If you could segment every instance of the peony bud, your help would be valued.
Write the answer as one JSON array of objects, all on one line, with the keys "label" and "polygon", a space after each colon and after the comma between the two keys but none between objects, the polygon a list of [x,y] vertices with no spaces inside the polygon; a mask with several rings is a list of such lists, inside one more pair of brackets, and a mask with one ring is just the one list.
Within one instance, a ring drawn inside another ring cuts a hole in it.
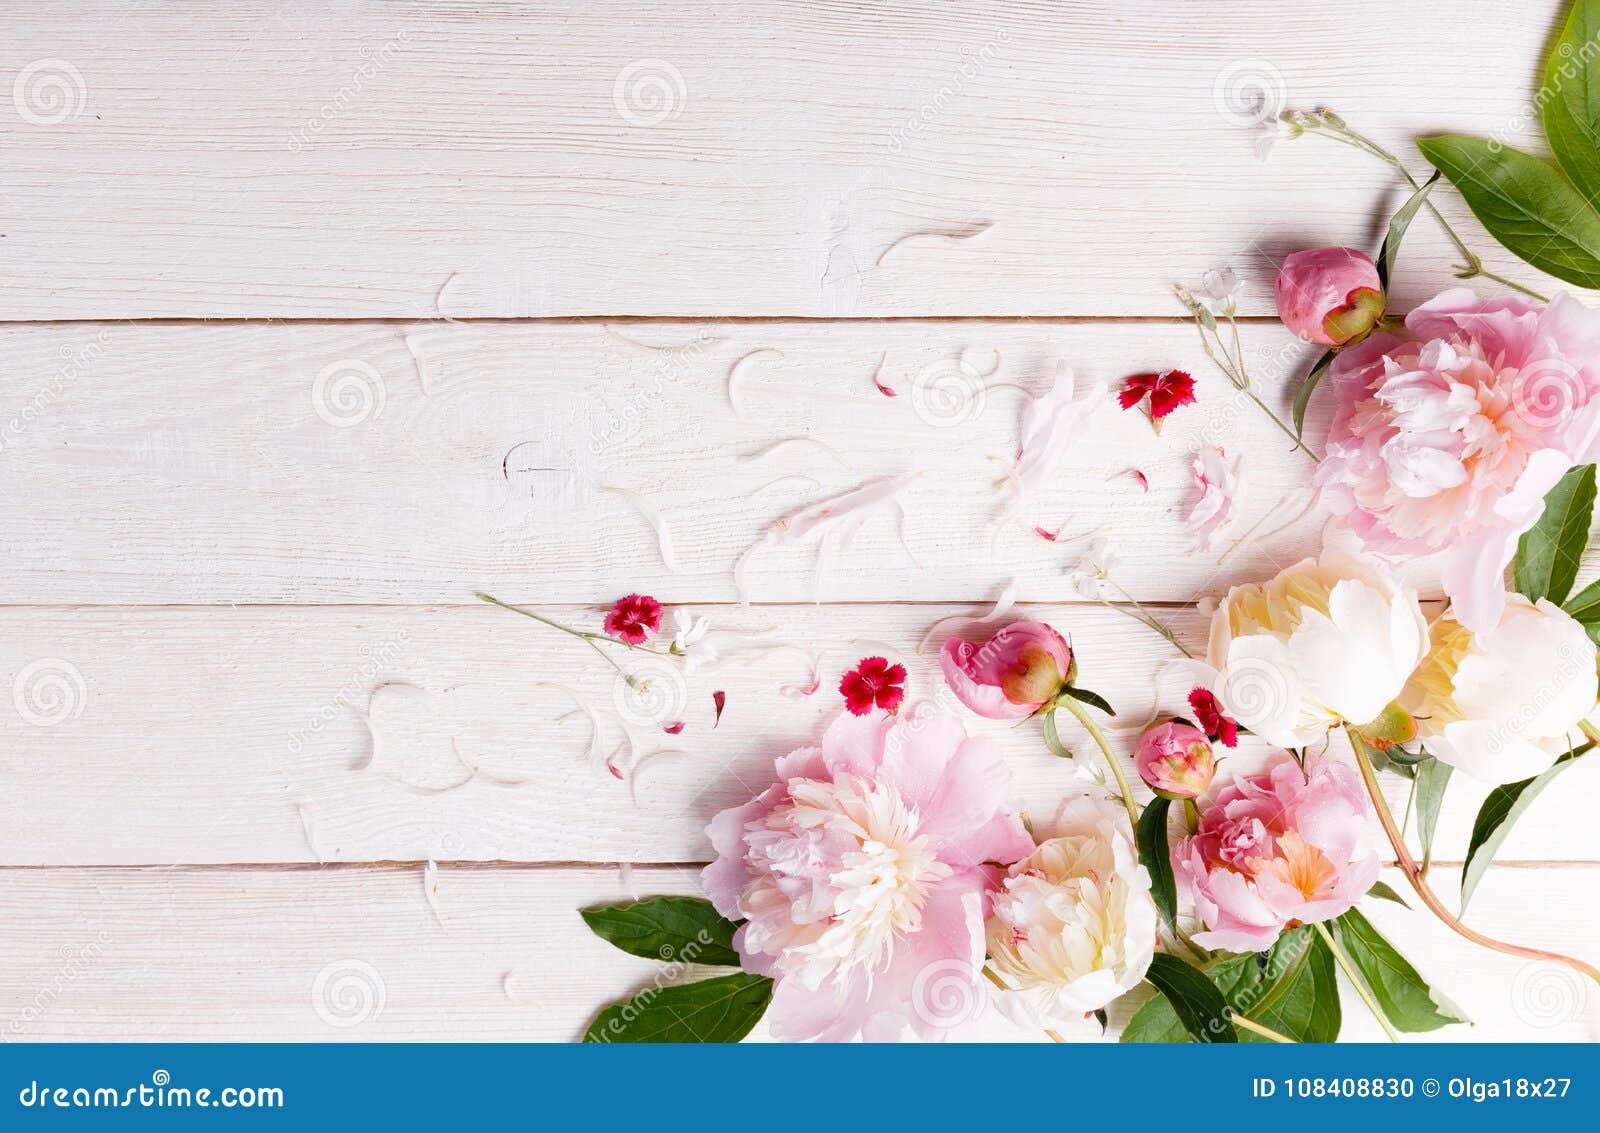
[{"label": "peony bud", "polygon": [[991,719],[1019,719],[1030,716],[1052,701],[1072,678],[1072,650],[1053,628],[1039,622],[1021,621],[1007,625],[981,646],[955,637],[947,641],[940,654],[941,666],[948,684],[963,704],[980,715]]},{"label": "peony bud", "polygon": [[1300,338],[1327,347],[1341,347],[1365,337],[1382,318],[1386,301],[1373,259],[1355,249],[1332,247],[1296,252],[1285,259],[1277,275],[1274,289],[1277,309],[1282,322]]},{"label": "peony bud", "polygon": [[1138,742],[1135,757],[1140,776],[1158,795],[1174,799],[1191,799],[1199,797],[1209,788],[1215,773],[1215,759],[1212,747],[1205,734],[1195,727],[1183,721],[1170,721],[1145,730]]}]

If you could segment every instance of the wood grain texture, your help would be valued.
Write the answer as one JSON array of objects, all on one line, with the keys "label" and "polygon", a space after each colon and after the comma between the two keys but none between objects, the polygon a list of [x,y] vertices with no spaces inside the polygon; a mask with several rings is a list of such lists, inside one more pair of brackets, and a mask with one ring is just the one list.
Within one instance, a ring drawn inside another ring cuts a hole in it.
[{"label": "wood grain texture", "polygon": [[[1319,139],[1280,144],[1265,165],[1254,158],[1250,125],[1262,108],[1331,106],[1424,170],[1410,138],[1439,130],[1478,132],[1530,149],[1542,143],[1530,102],[1555,7],[1510,21],[1488,0],[1400,6],[1368,0],[1333,7],[1164,5],[1035,2],[741,4],[443,2],[326,7],[311,0],[194,9],[76,0],[11,14],[0,66],[14,83],[14,111],[0,117],[4,318],[569,316],[574,315],[1165,315],[1175,312],[1169,285],[1232,261],[1252,283],[1248,310],[1269,314],[1272,265],[1297,246],[1344,243],[1373,246],[1404,193],[1396,176],[1370,158]],[[1456,258],[1427,217],[1409,239],[1397,293],[1405,305],[1439,288]],[[1466,229],[1492,268],[1538,283],[1538,275],[1501,254],[1467,217]],[[974,233],[979,239],[896,242],[913,233]],[[1454,218],[1466,212],[1449,192],[1436,195]]]},{"label": "wood grain texture", "polygon": [[[1191,602],[1316,552],[1325,513],[1310,506],[1311,462],[1205,360],[1192,326],[959,321],[624,325],[109,325],[0,328],[8,364],[0,380],[0,543],[6,554],[0,601],[13,603],[462,602],[480,588],[530,602],[608,602],[636,588],[670,601],[734,601],[734,564],[780,518],[876,477],[920,472],[905,492],[904,544],[892,513],[871,519],[852,544],[834,549],[819,580],[816,544],[765,548],[748,561],[748,594],[753,601],[971,601],[991,597],[1014,577],[1025,600],[1073,600],[1068,570],[1096,532],[1121,545],[1116,580],[1139,600]],[[1121,412],[1108,395],[1027,506],[1007,514],[1018,494],[1004,479],[1017,450],[1023,393],[1049,389],[1058,359],[1075,368],[1084,387],[1148,369],[1187,366],[1197,376],[1199,403],[1170,418],[1159,438],[1139,411]],[[1192,454],[1211,444],[1240,459],[1239,515],[1214,553],[1196,553],[1184,522],[1198,496]],[[1263,398],[1285,413],[1311,353],[1279,328],[1248,327],[1244,346]],[[651,528],[632,499],[605,489],[632,491],[661,514],[672,536],[675,570],[668,570]],[[1319,443],[1328,406],[1319,399],[1306,435]],[[1035,524],[1063,534],[1055,545],[1036,536]]]},{"label": "wood grain texture", "polygon": [[[841,707],[839,676],[863,654],[886,654],[908,663],[912,698],[948,698],[933,655],[913,652],[934,621],[972,607],[852,606],[705,610],[719,627],[721,660],[688,675],[654,657],[637,672],[653,682],[649,693],[633,696],[591,649],[553,630],[491,607],[413,609],[42,609],[0,611],[0,676],[15,693],[0,722],[0,864],[47,865],[462,860],[684,862],[710,855],[702,829],[715,812],[749,799],[771,781],[772,759],[816,738]],[[1183,712],[1190,687],[1167,642],[1119,612],[1097,607],[1027,607],[1073,636],[1085,684],[1120,710],[1108,730],[1124,756],[1155,711]],[[1589,813],[1600,782],[1600,761],[1584,760],[1510,834],[1500,860],[1597,860]],[[1078,765],[1049,755],[1037,726],[984,721],[951,706],[1006,753],[1019,803],[1043,821],[1065,795],[1083,788]],[[1484,789],[1457,775],[1438,831],[1437,858],[1460,860]],[[598,758],[589,757],[590,729],[566,688],[581,690],[601,724]],[[1198,647],[1204,624],[1193,611],[1172,611],[1169,624]],[[1063,720],[1063,734],[1091,772],[1101,767],[1077,725]],[[599,609],[545,609],[569,624],[598,628]],[[822,687],[810,698],[783,693],[786,685],[809,685],[818,653]],[[1265,752],[1248,741],[1229,768],[1246,769]],[[713,690],[729,694],[721,724],[714,724]],[[1403,786],[1389,784],[1396,813],[1405,807]],[[623,780],[608,774],[602,761],[614,755]],[[622,745],[625,724],[637,745],[637,756]],[[668,737],[661,728],[680,719],[683,733]],[[734,636],[773,627],[772,635]]]},{"label": "wood grain texture", "polygon": [[[624,954],[590,934],[575,912],[579,907],[641,895],[695,892],[695,873],[687,869],[530,869],[440,867],[435,910],[426,901],[421,867],[311,869],[3,870],[0,881],[0,1036],[7,1040],[571,1041],[600,1007],[672,978],[663,965]],[[1600,998],[1575,975],[1487,952],[1452,936],[1429,916],[1376,901],[1366,911],[1442,993],[1455,1001],[1476,1023],[1432,1032],[1427,1041],[1593,1041],[1600,1037]],[[1489,882],[1473,904],[1481,930],[1552,948],[1592,953],[1600,925],[1592,902],[1553,918],[1549,911],[1596,884],[1598,866],[1518,870]],[[1347,988],[1343,1040],[1382,1042],[1382,1034]],[[1113,1035],[1135,1006],[1132,997],[1115,1012]],[[1011,1038],[1032,1036],[993,1023],[993,1031]]]}]

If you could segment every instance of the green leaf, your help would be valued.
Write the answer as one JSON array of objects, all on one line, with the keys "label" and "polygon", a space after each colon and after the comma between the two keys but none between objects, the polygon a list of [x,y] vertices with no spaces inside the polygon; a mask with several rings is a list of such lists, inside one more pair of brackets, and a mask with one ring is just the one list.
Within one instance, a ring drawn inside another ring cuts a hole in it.
[{"label": "green leaf", "polygon": [[1058,757],[1066,759],[1073,759],[1073,753],[1060,739],[1055,720],[1055,709],[1051,708],[1043,713],[1043,732],[1045,740],[1052,753]]},{"label": "green leaf", "polygon": [[1600,580],[1591,583],[1578,593],[1570,597],[1562,604],[1562,608],[1583,626],[1592,640],[1600,644]]},{"label": "green leaf", "polygon": [[1067,685],[1062,688],[1061,695],[1069,697],[1092,706],[1112,717],[1116,715],[1115,711],[1107,700],[1098,694],[1091,691],[1073,686]]},{"label": "green leaf", "polygon": [[1168,830],[1169,799],[1157,795],[1145,808],[1139,820],[1136,836],[1139,858],[1151,876],[1151,894],[1164,921],[1171,930],[1176,921],[1176,884],[1169,851]]},{"label": "green leaf", "polygon": [[718,914],[707,900],[684,897],[659,897],[644,900],[590,908],[581,911],[581,916],[597,935],[629,954],[663,961],[739,967],[740,960],[732,942],[737,925]]},{"label": "green leaf", "polygon": [[771,1000],[772,980],[766,977],[740,973],[702,981],[641,992],[625,1003],[604,1008],[592,1022],[582,1041],[589,1043],[729,1043],[741,1041],[758,1022]]},{"label": "green leaf", "polygon": [[1521,536],[1513,563],[1513,572],[1517,590],[1534,602],[1545,597],[1560,605],[1570,594],[1588,538],[1596,497],[1595,465],[1590,464],[1576,467],[1568,471],[1546,496],[1544,510],[1536,524]]},{"label": "green leaf", "polygon": [[1549,97],[1543,108],[1544,127],[1552,150],[1568,176],[1590,201],[1600,203],[1600,78],[1591,67],[1589,55],[1600,40],[1600,0],[1575,0],[1564,28],[1556,42],[1546,67],[1546,80],[1540,94]]},{"label": "green leaf", "polygon": [[1387,1018],[1397,1030],[1408,1032],[1427,1032],[1454,1023],[1468,1021],[1454,1007],[1435,998],[1430,987],[1417,971],[1370,923],[1358,910],[1352,908],[1332,923],[1341,944]]},{"label": "green leaf", "polygon": [[1460,911],[1464,912],[1468,902],[1499,848],[1515,823],[1551,781],[1594,745],[1587,743],[1564,754],[1548,769],[1539,775],[1529,779],[1496,787],[1485,800],[1476,818],[1462,872]]},{"label": "green leaf", "polygon": [[1500,243],[1529,264],[1567,282],[1589,288],[1600,287],[1600,215],[1556,168],[1537,158],[1495,142],[1457,135],[1417,139],[1419,150],[1459,189],[1471,210]]},{"label": "green leaf", "polygon": [[1145,978],[1162,993],[1186,1031],[1196,1041],[1206,1043],[1229,1043],[1238,1041],[1236,1032],[1228,1016],[1229,1008],[1220,989],[1204,972],[1167,953],[1158,953],[1153,958]]},{"label": "green leaf", "polygon": [[1424,867],[1431,860],[1432,848],[1444,794],[1453,770],[1450,765],[1429,756],[1417,766],[1416,783],[1416,799],[1419,840],[1422,848]]},{"label": "green leaf", "polygon": [[[1342,1023],[1333,955],[1309,927],[1286,931],[1269,952],[1226,957],[1206,965],[1205,974],[1219,987],[1232,1010],[1300,1042],[1334,1042]],[[1124,1030],[1120,1041],[1174,1043],[1193,1041],[1168,1000],[1159,995],[1139,1008]],[[1272,1042],[1242,1026],[1237,1033],[1240,1042]]]},{"label": "green leaf", "polygon": [[1368,891],[1367,896],[1390,901],[1408,908],[1409,906],[1402,896],[1386,883],[1380,881],[1375,883]]},{"label": "green leaf", "polygon": [[1293,420],[1297,439],[1303,439],[1304,421],[1312,394],[1322,379],[1336,355],[1336,351],[1330,348],[1315,362],[1298,390],[1293,405]]},{"label": "green leaf", "polygon": [[1436,169],[1432,177],[1417,190],[1395,214],[1391,220],[1376,264],[1382,289],[1387,292],[1397,259],[1401,242],[1416,214],[1426,201],[1428,195],[1440,176]]}]

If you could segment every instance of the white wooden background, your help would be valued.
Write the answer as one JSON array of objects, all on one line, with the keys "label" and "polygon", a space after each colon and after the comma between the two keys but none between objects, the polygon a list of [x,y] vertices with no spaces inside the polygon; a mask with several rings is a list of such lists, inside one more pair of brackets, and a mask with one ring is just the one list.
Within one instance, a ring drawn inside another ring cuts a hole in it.
[{"label": "white wooden background", "polygon": [[[14,97],[0,117],[0,672],[14,694],[0,721],[0,1037],[13,1038],[573,1039],[596,1008],[649,982],[654,968],[590,937],[574,910],[629,894],[693,891],[708,817],[764,784],[771,762],[835,711],[838,672],[862,653],[887,649],[910,664],[914,695],[937,687],[917,641],[940,616],[981,610],[1007,586],[1073,636],[1095,685],[1124,709],[1113,737],[1125,749],[1153,709],[1168,645],[1116,611],[1080,603],[1065,574],[1074,548],[993,525],[1023,389],[1042,390],[1059,356],[1090,380],[1179,365],[1201,378],[1201,401],[1156,439],[1137,417],[1106,413],[1028,520],[1121,540],[1120,581],[1198,646],[1197,597],[1270,571],[1318,545],[1317,514],[1297,518],[1308,466],[1208,368],[1169,288],[1228,262],[1247,280],[1249,315],[1270,316],[1273,262],[1301,245],[1371,244],[1403,194],[1388,169],[1323,140],[1285,142],[1260,163],[1247,124],[1256,105],[1331,106],[1411,159],[1414,133],[1458,127],[1538,148],[1527,104],[1556,11],[1463,0],[1418,4],[933,2],[140,4],[69,1],[6,9],[0,75]],[[590,730],[555,684],[594,689],[608,752],[620,739],[608,670],[582,645],[472,600],[479,589],[593,626],[602,605],[635,588],[759,637],[681,687],[687,728],[676,740],[634,723],[641,751],[672,747],[620,783],[586,759]],[[1600,927],[1599,773],[1585,761],[1511,838],[1471,910],[1482,930],[1594,958]],[[1422,915],[1379,904],[1370,913],[1477,1022],[1442,1039],[1600,1038],[1600,997],[1563,973],[1474,950]],[[732,564],[775,518],[872,477],[912,472],[904,535],[880,518],[816,580],[809,548],[764,550],[750,562],[748,610],[737,606]],[[1211,442],[1244,454],[1245,513],[1222,553],[1188,552],[1189,453]],[[1030,731],[973,722],[1009,748],[1021,796],[1036,814],[1075,782]],[[1245,329],[1253,369],[1278,407],[1310,354],[1263,316]],[[1425,216],[1408,242],[1396,299],[1407,306],[1448,283],[1450,248]],[[920,394],[964,355],[997,385],[955,428]],[[1442,822],[1439,879],[1447,890],[1482,792],[1456,790]],[[675,543],[671,570],[634,498],[660,511]],[[1495,269],[1529,279],[1466,218],[1462,226]],[[815,697],[786,696],[820,654],[826,683]],[[1346,1038],[1377,1034],[1352,998]],[[712,730],[710,689],[728,692],[727,714]]]}]

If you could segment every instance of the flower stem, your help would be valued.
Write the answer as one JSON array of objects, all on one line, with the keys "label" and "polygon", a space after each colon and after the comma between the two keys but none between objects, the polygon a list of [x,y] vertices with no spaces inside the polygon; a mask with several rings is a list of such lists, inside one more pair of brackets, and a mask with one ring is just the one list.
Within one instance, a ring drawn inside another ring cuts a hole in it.
[{"label": "flower stem", "polygon": [[1164,625],[1124,588],[1113,580],[1106,578],[1106,582],[1113,587],[1126,603],[1131,606],[1132,610],[1125,609],[1101,598],[1101,602],[1109,608],[1117,610],[1137,620],[1163,637],[1175,648],[1186,657],[1192,659],[1194,655],[1179,641],[1173,631]]},{"label": "flower stem", "polygon": [[1277,1043],[1288,1044],[1297,1044],[1295,1040],[1269,1027],[1250,1019],[1241,1013],[1233,1012],[1229,1016],[1234,1025],[1253,1032]]},{"label": "flower stem", "polygon": [[1399,1035],[1384,1013],[1364,980],[1335,937],[1327,928],[1325,923],[1317,922],[1312,926],[1328,946],[1338,965],[1383,1029],[1391,1042],[1400,1042]]},{"label": "flower stem", "polygon": [[1130,786],[1121,767],[1104,734],[1089,716],[1085,707],[1073,697],[1061,696],[1056,703],[1067,708],[1084,727],[1101,751],[1118,784],[1123,803],[1130,819],[1131,828],[1137,829],[1139,816],[1133,800]]},{"label": "flower stem", "polygon": [[632,685],[634,678],[629,674],[608,654],[600,648],[597,639],[610,641],[611,639],[573,629],[535,613],[506,603],[486,593],[479,592],[476,596],[485,602],[524,616],[584,641]]},{"label": "flower stem", "polygon": [[1350,738],[1357,764],[1384,830],[1396,855],[1397,862],[1415,892],[1431,912],[1456,933],[1481,946],[1513,956],[1565,965],[1600,983],[1600,970],[1580,960],[1554,952],[1524,947],[1492,939],[1466,926],[1447,910],[1442,901],[1432,890],[1422,870],[1409,851],[1384,798],[1374,769],[1367,754],[1364,740],[1351,728]]},{"label": "flower stem", "polygon": [[[1415,192],[1422,186],[1393,153],[1345,125],[1335,126],[1323,117],[1308,117],[1308,121],[1301,124],[1305,130],[1350,146],[1377,158],[1398,172]],[[1521,284],[1484,269],[1480,258],[1448,222],[1430,198],[1424,204],[1457,249],[1464,261],[1457,278],[1468,279],[1480,276],[1522,293],[1541,302],[1547,301],[1547,297]]]}]

